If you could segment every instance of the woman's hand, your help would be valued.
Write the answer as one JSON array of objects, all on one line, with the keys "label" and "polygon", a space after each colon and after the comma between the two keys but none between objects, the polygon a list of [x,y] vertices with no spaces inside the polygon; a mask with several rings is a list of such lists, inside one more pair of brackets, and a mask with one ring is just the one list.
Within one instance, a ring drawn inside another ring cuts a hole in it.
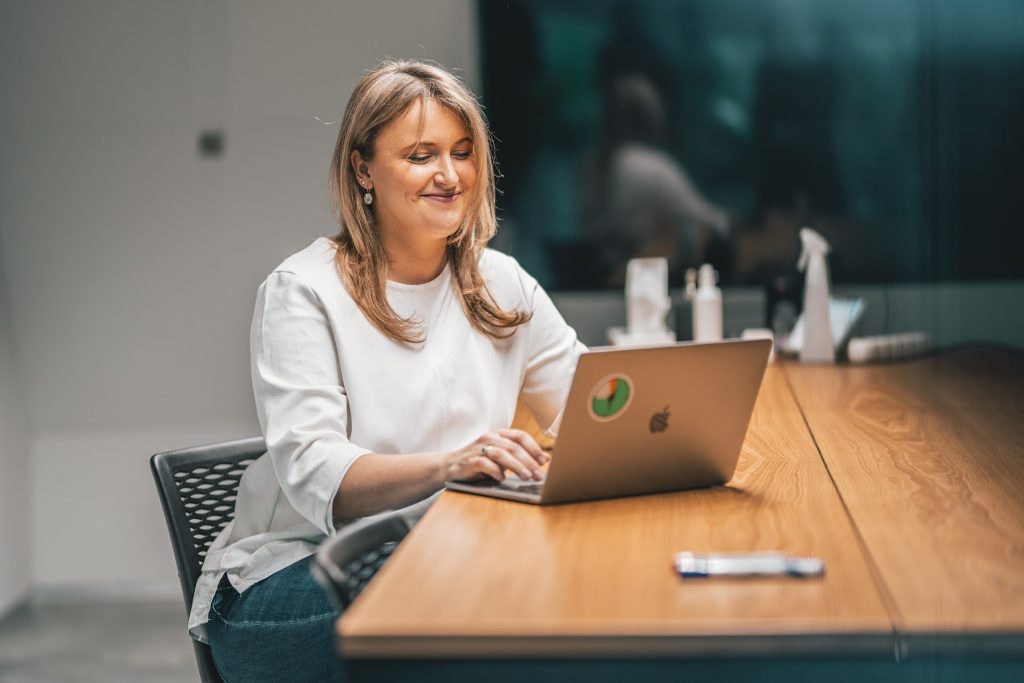
[{"label": "woman's hand", "polygon": [[444,480],[474,481],[487,477],[500,481],[504,479],[506,470],[510,470],[524,480],[540,480],[545,476],[540,466],[547,463],[550,458],[540,447],[531,435],[519,429],[499,429],[484,434],[466,446],[445,455],[444,464]]}]

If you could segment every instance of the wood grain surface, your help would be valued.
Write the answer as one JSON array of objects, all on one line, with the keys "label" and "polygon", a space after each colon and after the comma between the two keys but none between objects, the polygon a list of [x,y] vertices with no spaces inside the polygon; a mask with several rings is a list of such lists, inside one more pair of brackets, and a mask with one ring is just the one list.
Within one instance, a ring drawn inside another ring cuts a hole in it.
[{"label": "wood grain surface", "polygon": [[[892,652],[892,625],[851,525],[779,369],[769,367],[735,476],[729,485],[710,489],[546,507],[538,507],[446,491],[339,623],[343,651],[348,657],[455,656],[635,656],[659,654],[763,653],[779,648],[800,652],[873,650]],[[821,556],[828,565],[824,579],[679,579],[672,567],[673,553],[683,550],[706,552],[776,550]]]},{"label": "wood grain surface", "polygon": [[1010,351],[974,349],[948,353],[914,361],[867,366],[821,367],[786,365],[785,372],[838,489],[865,544],[899,633],[970,634],[1024,631],[1024,355]]}]

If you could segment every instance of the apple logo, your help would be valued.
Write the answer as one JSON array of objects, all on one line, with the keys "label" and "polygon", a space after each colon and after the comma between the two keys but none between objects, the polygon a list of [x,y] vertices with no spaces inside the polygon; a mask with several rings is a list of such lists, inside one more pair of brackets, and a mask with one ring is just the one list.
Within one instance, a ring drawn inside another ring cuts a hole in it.
[{"label": "apple logo", "polygon": [[649,427],[651,434],[664,432],[668,427],[668,419],[670,414],[668,405],[662,411],[654,414],[650,420]]}]

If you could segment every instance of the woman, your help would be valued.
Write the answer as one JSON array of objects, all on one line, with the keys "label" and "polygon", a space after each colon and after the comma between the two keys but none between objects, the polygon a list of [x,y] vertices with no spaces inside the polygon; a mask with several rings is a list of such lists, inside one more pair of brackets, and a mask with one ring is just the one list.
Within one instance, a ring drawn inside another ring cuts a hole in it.
[{"label": "woman", "polygon": [[538,284],[509,257],[484,249],[495,232],[495,183],[488,132],[476,99],[461,82],[440,68],[415,62],[390,62],[370,72],[357,84],[346,109],[332,161],[330,187],[341,231],[334,239],[321,238],[283,262],[259,288],[251,333],[252,373],[257,410],[269,452],[247,468],[239,489],[234,520],[210,547],[197,587],[189,627],[194,636],[208,641],[225,680],[330,680],[337,676],[332,633],[336,614],[310,576],[308,564],[318,544],[353,519],[412,504],[436,493],[447,479],[503,478],[508,470],[524,478],[539,478],[547,456],[527,433],[509,428],[520,392],[542,427],[552,424],[565,399],[578,356],[583,348]]}]

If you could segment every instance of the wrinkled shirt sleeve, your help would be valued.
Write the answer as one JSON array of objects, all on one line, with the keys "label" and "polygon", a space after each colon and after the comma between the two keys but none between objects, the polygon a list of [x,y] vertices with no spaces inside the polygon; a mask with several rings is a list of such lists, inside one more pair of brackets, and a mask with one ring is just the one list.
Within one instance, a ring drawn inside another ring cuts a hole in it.
[{"label": "wrinkled shirt sleeve", "polygon": [[259,289],[250,336],[253,388],[258,417],[280,487],[294,509],[328,535],[335,533],[332,510],[342,479],[355,460],[369,451],[350,442],[349,406],[339,363],[336,341],[323,306],[315,292],[295,274],[279,271],[271,274]]},{"label": "wrinkled shirt sleeve", "polygon": [[534,278],[519,267],[519,275],[525,298],[533,315],[532,319],[527,323],[529,339],[526,370],[521,394],[542,429],[556,432],[580,354],[586,351],[586,347],[578,340],[576,332],[565,321],[546,292]]}]

